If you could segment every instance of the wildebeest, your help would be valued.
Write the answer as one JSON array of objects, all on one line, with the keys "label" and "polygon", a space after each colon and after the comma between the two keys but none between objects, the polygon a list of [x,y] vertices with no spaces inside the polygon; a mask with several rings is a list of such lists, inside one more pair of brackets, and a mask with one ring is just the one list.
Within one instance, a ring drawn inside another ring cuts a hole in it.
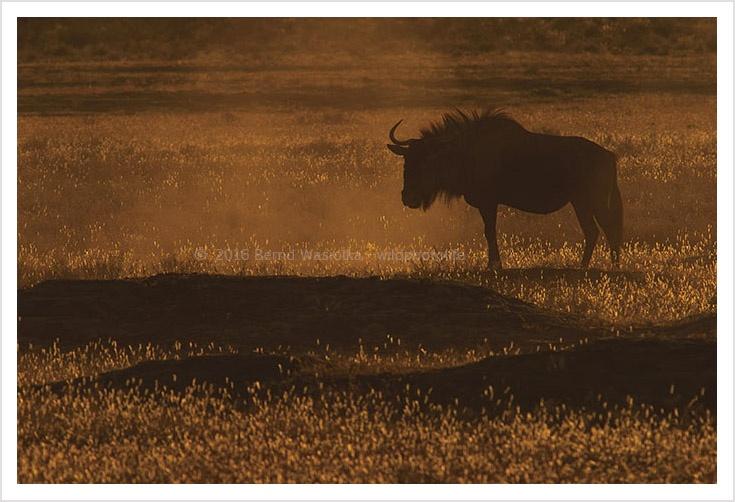
[{"label": "wildebeest", "polygon": [[613,268],[618,268],[623,228],[623,214],[622,201],[617,182],[616,155],[595,143],[582,137],[560,136],[530,132],[501,110],[490,109],[481,113],[467,113],[460,111],[444,114],[441,121],[421,130],[419,139],[398,140],[394,134],[402,120],[391,128],[389,136],[392,143],[387,145],[390,151],[404,158],[404,183],[401,200],[406,207],[428,209],[439,196],[449,199],[463,197],[467,203],[479,210],[483,219],[488,247],[488,266],[492,269],[502,268],[496,235],[497,206],[501,204],[532,213],[546,214],[559,210],[568,203],[572,204],[585,238],[581,267],[587,269],[599,234],[598,225],[603,229],[610,247]]}]

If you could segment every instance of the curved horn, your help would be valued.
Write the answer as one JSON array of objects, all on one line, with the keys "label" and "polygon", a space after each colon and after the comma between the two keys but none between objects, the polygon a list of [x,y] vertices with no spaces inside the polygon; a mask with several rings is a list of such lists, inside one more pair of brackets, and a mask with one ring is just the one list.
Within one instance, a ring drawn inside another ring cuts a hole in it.
[{"label": "curved horn", "polygon": [[389,133],[389,137],[392,142],[396,145],[405,146],[409,145],[410,141],[411,140],[402,141],[398,140],[395,136],[395,132],[398,127],[402,122],[402,120],[399,120],[391,129]]}]

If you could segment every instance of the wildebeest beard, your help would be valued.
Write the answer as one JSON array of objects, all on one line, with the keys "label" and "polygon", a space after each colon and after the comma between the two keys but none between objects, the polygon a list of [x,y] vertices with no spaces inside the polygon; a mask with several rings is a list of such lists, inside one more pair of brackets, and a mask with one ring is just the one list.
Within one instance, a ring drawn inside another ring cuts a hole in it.
[{"label": "wildebeest beard", "polygon": [[438,200],[448,203],[462,196],[463,192],[463,180],[464,176],[462,157],[458,151],[455,155],[447,146],[437,145],[429,148],[435,148],[439,151],[434,157],[425,162],[421,169],[421,176],[432,180],[424,186],[428,188],[421,195],[421,209],[426,211]]}]

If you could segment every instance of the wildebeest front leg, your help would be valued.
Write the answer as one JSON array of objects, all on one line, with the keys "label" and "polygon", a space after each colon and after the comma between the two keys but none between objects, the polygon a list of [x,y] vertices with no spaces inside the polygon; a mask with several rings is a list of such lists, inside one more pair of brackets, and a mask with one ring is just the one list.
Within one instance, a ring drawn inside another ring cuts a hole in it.
[{"label": "wildebeest front leg", "polygon": [[484,231],[488,246],[488,268],[491,270],[498,270],[502,268],[500,255],[497,243],[496,225],[497,213],[497,205],[496,205],[480,210],[484,223]]},{"label": "wildebeest front leg", "polygon": [[581,262],[581,268],[587,268],[588,266],[599,235],[599,230],[592,211],[588,205],[583,203],[573,202],[572,204],[584,235],[585,241],[585,245]]}]

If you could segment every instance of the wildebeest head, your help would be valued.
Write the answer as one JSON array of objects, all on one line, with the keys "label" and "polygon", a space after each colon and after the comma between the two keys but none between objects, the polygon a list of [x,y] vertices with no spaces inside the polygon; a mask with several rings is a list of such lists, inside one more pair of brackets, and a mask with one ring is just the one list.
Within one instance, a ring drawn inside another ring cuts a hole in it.
[{"label": "wildebeest head", "polygon": [[395,136],[396,129],[401,124],[402,120],[392,127],[389,133],[389,137],[392,143],[387,145],[388,149],[395,154],[404,157],[404,183],[402,193],[402,201],[405,206],[415,209],[421,207],[427,210],[436,198],[440,190],[436,177],[431,165],[434,158],[432,151],[425,142],[420,139],[398,140]]}]

